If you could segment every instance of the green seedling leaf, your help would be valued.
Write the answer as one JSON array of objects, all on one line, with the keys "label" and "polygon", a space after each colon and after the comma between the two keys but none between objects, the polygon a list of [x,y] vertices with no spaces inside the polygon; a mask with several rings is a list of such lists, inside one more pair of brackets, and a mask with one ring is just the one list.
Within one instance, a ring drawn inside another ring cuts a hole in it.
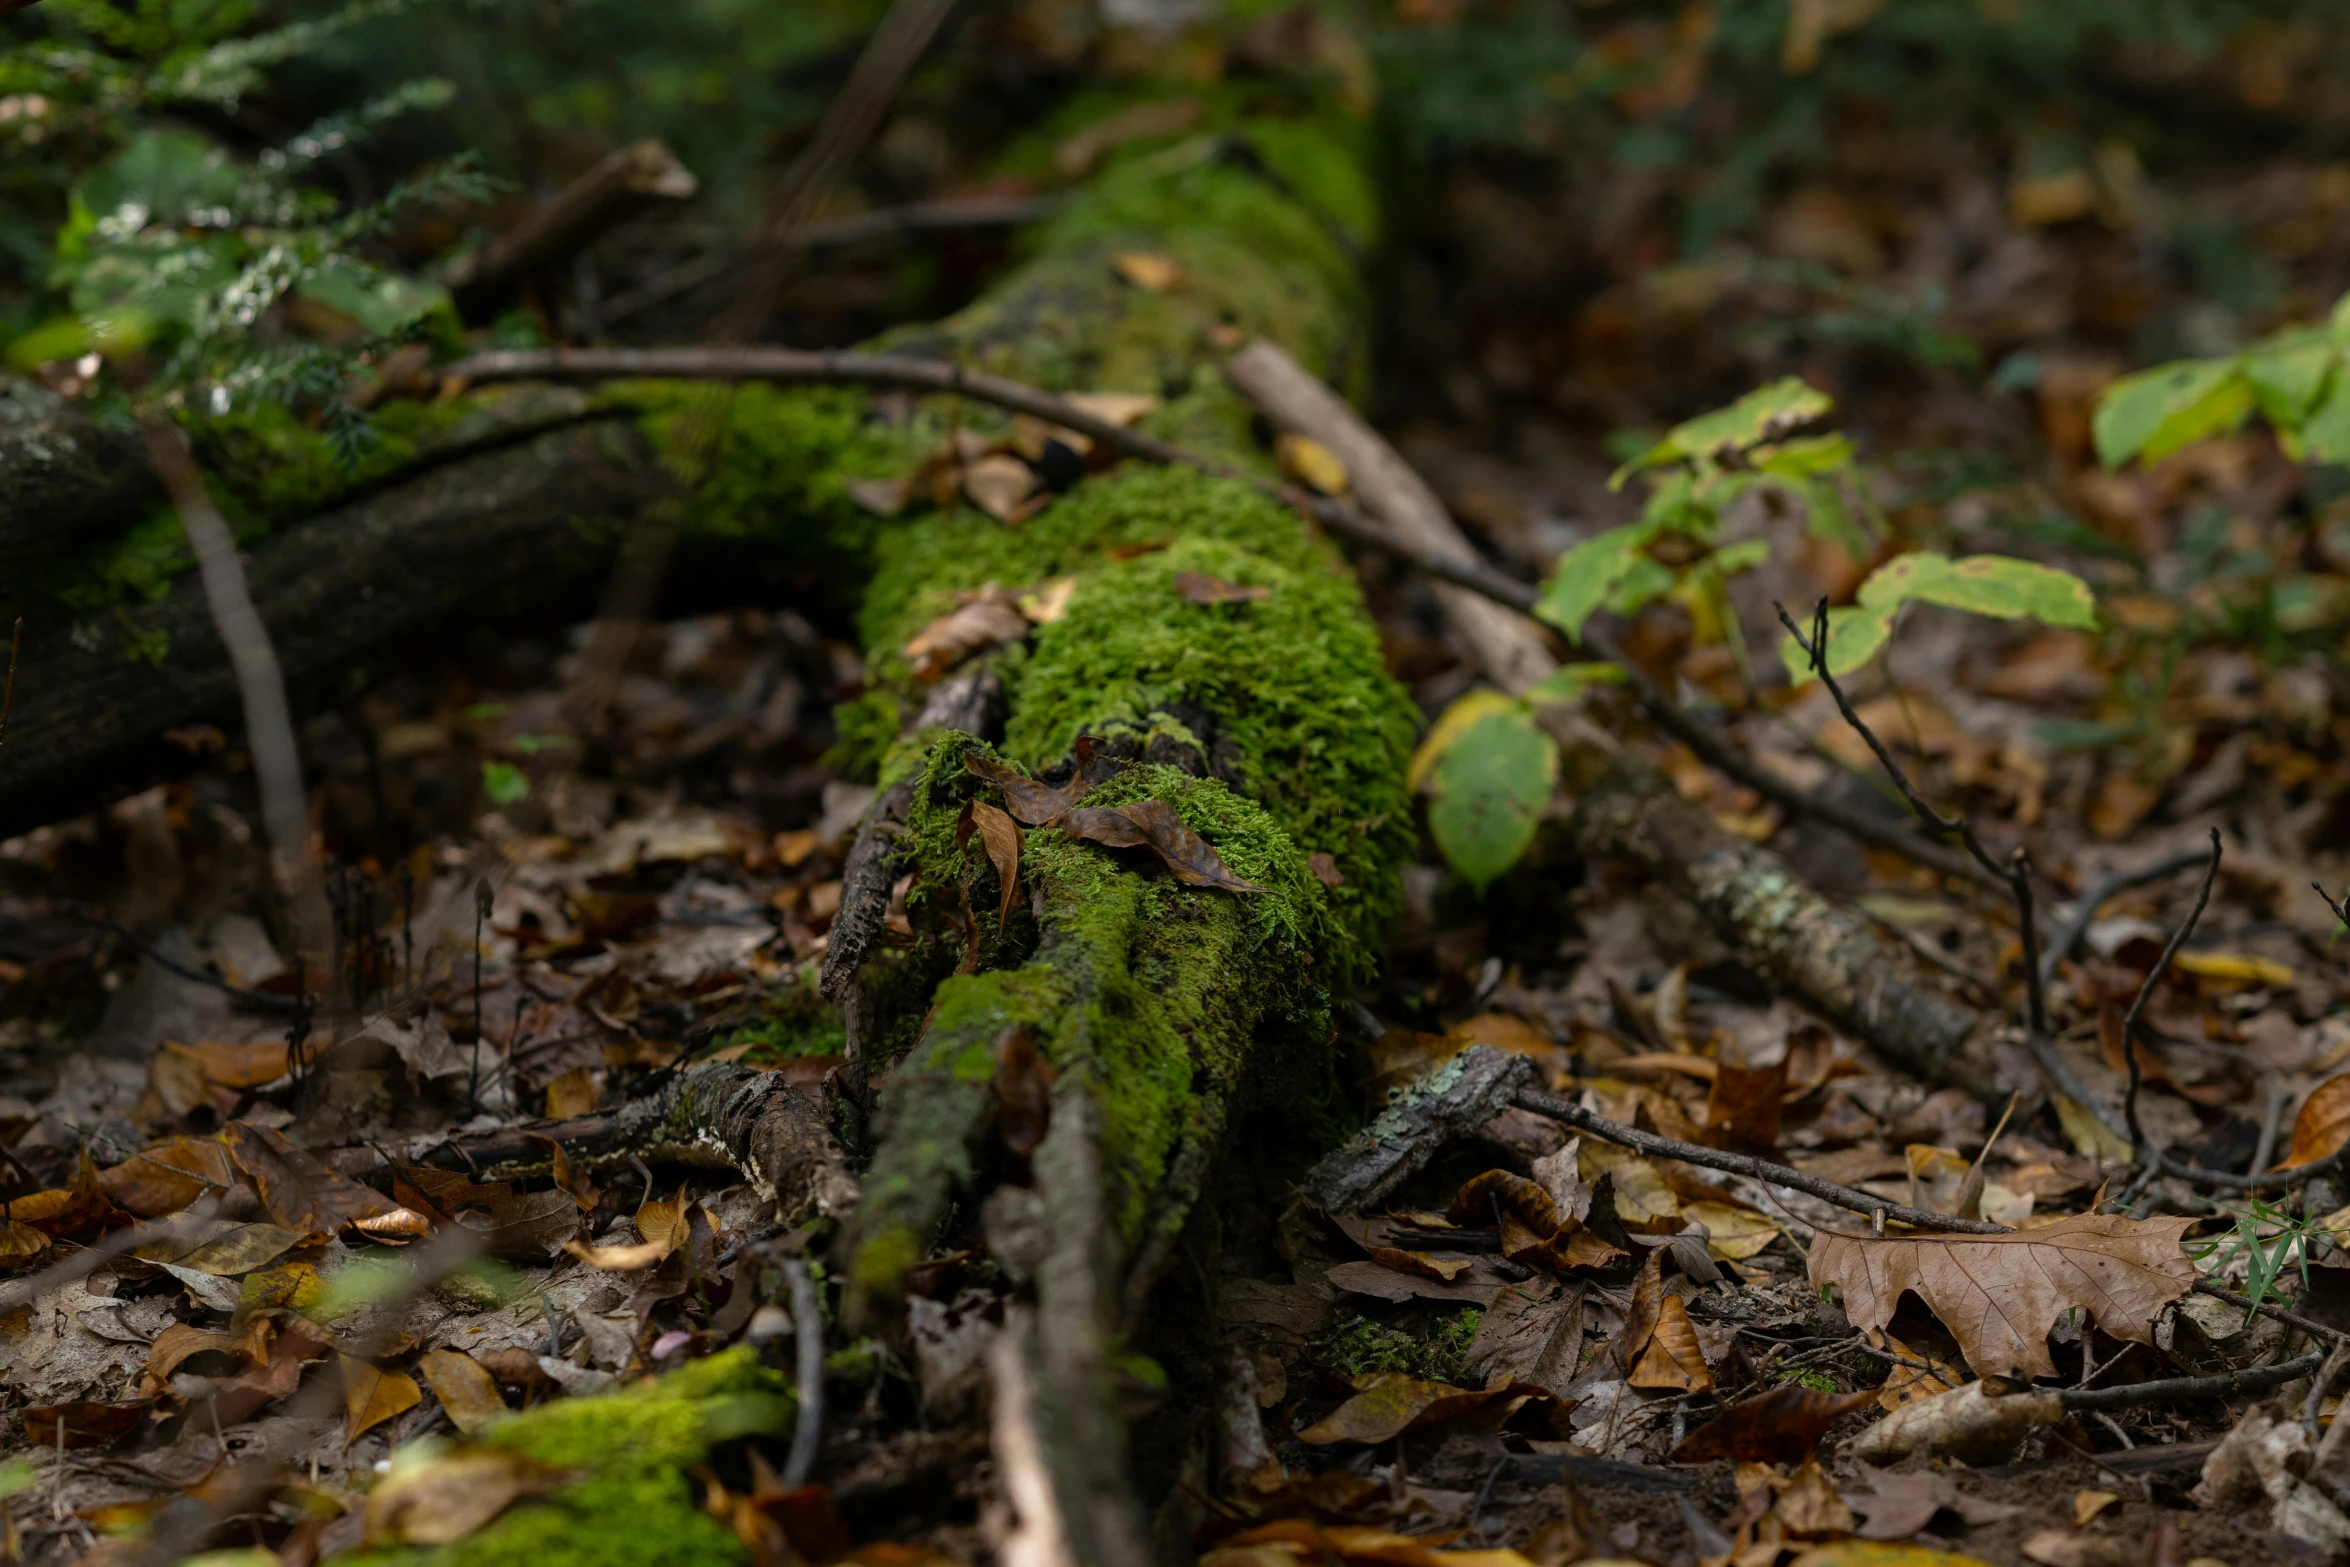
[{"label": "green seedling leaf", "polygon": [[1633,558],[1630,569],[1616,585],[1605,603],[1609,611],[1619,616],[1630,616],[1648,603],[1671,593],[1677,585],[1674,572],[1645,554]]},{"label": "green seedling leaf", "polygon": [[[1884,646],[1899,607],[1914,600],[2002,619],[2036,619],[2048,625],[2095,629],[2097,622],[2094,597],[2086,583],[2068,572],[2009,557],[1978,554],[1954,562],[1938,553],[1921,551],[1897,557],[1871,574],[1858,590],[1856,607],[1830,611],[1828,671],[1840,676],[1862,666]],[[1810,660],[1792,638],[1782,638],[1781,660],[1795,682],[1811,678]]]},{"label": "green seedling leaf", "polygon": [[1436,766],[1468,729],[1492,714],[1511,711],[1520,706],[1515,700],[1496,690],[1481,687],[1469,691],[1454,700],[1435,721],[1407,764],[1406,781],[1408,792],[1418,793]]},{"label": "green seedling leaf", "polygon": [[1621,666],[1605,662],[1583,662],[1561,665],[1524,693],[1529,703],[1570,704],[1577,701],[1595,684],[1622,684],[1627,677]]},{"label": "green seedling leaf", "polygon": [[1437,764],[1431,778],[1430,829],[1449,864],[1481,891],[1513,865],[1528,846],[1555,784],[1558,765],[1556,749],[1521,705],[1489,714],[1467,728]]},{"label": "green seedling leaf", "polygon": [[2253,389],[2238,358],[2181,361],[2140,372],[2117,381],[2102,397],[2093,420],[2093,433],[2099,458],[2110,470],[2135,458],[2151,462],[2204,438],[2236,428],[2254,407]]},{"label": "green seedling leaf", "polygon": [[1606,531],[1579,543],[1562,555],[1536,609],[1536,615],[1566,633],[1571,639],[1579,638],[1584,624],[1647,558],[1639,552],[1650,532],[1644,525],[1630,525]]},{"label": "green seedling leaf", "polygon": [[1686,422],[1669,431],[1664,439],[1611,476],[1610,489],[1618,488],[1637,470],[1677,461],[1716,459],[1726,454],[1746,452],[1765,443],[1780,440],[1803,425],[1826,414],[1833,406],[1832,400],[1795,377],[1788,377],[1749,393],[1727,407]]},{"label": "green seedling leaf", "polygon": [[2286,449],[2298,459],[2340,463],[2350,461],[2350,375],[2336,374],[2329,390],[2297,429],[2284,432]]},{"label": "green seedling leaf", "polygon": [[526,799],[530,792],[529,779],[521,768],[512,763],[498,760],[486,760],[481,764],[484,793],[495,804],[502,806],[514,804]]},{"label": "green seedling leaf", "polygon": [[2244,371],[2260,413],[2281,430],[2297,429],[2316,406],[2340,354],[2328,333],[2322,329],[2306,329],[2282,334],[2244,355]]}]

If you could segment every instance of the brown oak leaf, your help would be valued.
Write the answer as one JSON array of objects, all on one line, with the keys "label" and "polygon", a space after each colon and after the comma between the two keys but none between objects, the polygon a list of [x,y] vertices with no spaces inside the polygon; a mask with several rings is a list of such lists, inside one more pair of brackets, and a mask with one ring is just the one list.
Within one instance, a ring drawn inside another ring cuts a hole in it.
[{"label": "brown oak leaf", "polygon": [[1862,1330],[1885,1328],[1903,1292],[1915,1293],[1953,1333],[1976,1375],[2054,1376],[2056,1369],[2046,1341],[2047,1331],[2068,1307],[2082,1306],[2110,1336],[2148,1344],[2159,1309],[2192,1289],[2197,1274],[2179,1239],[2195,1220],[2181,1217],[2134,1220],[2118,1215],[2082,1215],[2040,1229],[2004,1234],[1922,1234],[1877,1236],[1821,1230],[1810,1247],[1811,1286],[1837,1285],[1851,1324]]},{"label": "brown oak leaf", "polygon": [[1067,783],[1048,785],[991,756],[975,751],[966,753],[963,762],[966,771],[1003,792],[1010,815],[1025,825],[1042,825],[1070,809],[1092,785],[1087,776],[1093,749],[1093,737],[1079,735],[1075,748],[1078,765]]},{"label": "brown oak leaf", "polygon": [[1237,876],[1227,868],[1217,851],[1182,821],[1169,803],[1153,799],[1110,808],[1073,808],[1052,822],[1071,836],[1108,847],[1146,847],[1159,856],[1179,880],[1189,885],[1252,893],[1266,890]]}]

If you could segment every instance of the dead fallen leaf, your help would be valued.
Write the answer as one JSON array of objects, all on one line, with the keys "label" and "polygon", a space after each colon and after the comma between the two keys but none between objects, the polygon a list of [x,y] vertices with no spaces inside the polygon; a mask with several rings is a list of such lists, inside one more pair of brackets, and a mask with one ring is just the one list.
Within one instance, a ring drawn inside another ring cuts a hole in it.
[{"label": "dead fallen leaf", "polygon": [[2102,1512],[2120,1500],[2117,1493],[2096,1489],[2081,1489],[2076,1492],[2074,1499],[2074,1521],[2076,1527],[2085,1527]]},{"label": "dead fallen leaf", "polygon": [[1085,780],[1086,763],[1092,752],[1092,737],[1080,736],[1077,743],[1078,767],[1066,783],[1049,786],[999,760],[974,750],[964,754],[965,771],[1002,791],[1010,813],[1017,821],[1032,826],[1044,823],[1068,810],[1091,787]]},{"label": "dead fallen leaf", "polygon": [[1807,1459],[1778,1497],[1770,1516],[1777,1520],[1785,1536],[1797,1539],[1818,1539],[1848,1536],[1855,1524],[1853,1515],[1814,1459]]},{"label": "dead fallen leaf", "polygon": [[1679,1203],[1660,1171],[1637,1153],[1597,1139],[1583,1138],[1578,1153],[1578,1168],[1582,1178],[1595,1185],[1603,1177],[1610,1177],[1616,1213],[1628,1227],[1645,1231],[1676,1231],[1680,1226]]},{"label": "dead fallen leaf", "polygon": [[1961,1490],[1954,1475],[1929,1469],[1892,1473],[1859,1464],[1860,1475],[1873,1489],[1867,1494],[1846,1493],[1846,1502],[1865,1520],[1857,1530],[1861,1538],[1874,1541],[1904,1540],[1928,1527],[1937,1512],[1949,1510],[1971,1527],[2020,1515],[2027,1509],[1970,1495]]},{"label": "dead fallen leaf", "polygon": [[1318,1446],[1342,1442],[1376,1445],[1399,1434],[1457,1418],[1500,1396],[1505,1389],[1470,1391],[1439,1382],[1420,1380],[1392,1372],[1378,1375],[1324,1419],[1298,1433],[1299,1439]]},{"label": "dead fallen leaf", "polygon": [[1048,498],[1037,472],[1017,456],[998,451],[981,457],[963,468],[962,492],[971,503],[1000,522],[1013,526],[1035,513],[1038,501]]},{"label": "dead fallen leaf", "polygon": [[1116,807],[1070,809],[1050,823],[1073,837],[1112,848],[1146,847],[1161,858],[1178,880],[1188,885],[1251,893],[1266,890],[1231,873],[1216,850],[1189,827],[1166,801],[1151,799]]},{"label": "dead fallen leaf", "polygon": [[2032,1231],[1992,1235],[1870,1235],[1821,1230],[1811,1244],[1809,1278],[1813,1288],[1836,1284],[1851,1324],[1863,1330],[1886,1327],[1902,1292],[1914,1292],[1953,1333],[1977,1375],[2054,1376],[2055,1368],[2045,1336],[2064,1309],[2082,1306],[2110,1336],[2150,1344],[2153,1323],[2162,1306],[2188,1292],[2196,1280],[2195,1268],[2179,1243],[2192,1218],[2131,1219],[2118,1215],[2083,1215]]},{"label": "dead fallen leaf", "polygon": [[259,1087],[287,1074],[288,1047],[284,1040],[257,1042],[207,1042],[185,1043],[165,1040],[160,1048],[196,1061],[208,1082],[236,1090]]},{"label": "dead fallen leaf", "polygon": [[118,1403],[87,1401],[25,1408],[22,1416],[28,1445],[35,1450],[75,1449],[107,1445],[139,1428],[152,1404],[151,1399]]},{"label": "dead fallen leaf", "polygon": [[0,1220],[0,1269],[11,1269],[23,1266],[45,1253],[50,1246],[50,1238],[39,1229],[12,1219]]},{"label": "dead fallen leaf", "polygon": [[342,1371],[346,1411],[346,1445],[371,1428],[416,1406],[421,1401],[422,1393],[414,1379],[401,1372],[385,1370],[345,1353],[338,1357]]},{"label": "dead fallen leaf", "polygon": [[900,650],[913,664],[917,680],[934,681],[970,654],[1022,641],[1027,635],[1031,625],[1015,606],[990,595],[956,607],[925,625]]},{"label": "dead fallen leaf", "polygon": [[247,1358],[237,1347],[237,1340],[233,1335],[175,1322],[164,1327],[151,1344],[145,1386],[147,1391],[158,1395],[165,1391],[172,1376],[187,1361],[198,1355],[217,1354],[233,1357],[221,1368],[220,1375],[242,1368]]},{"label": "dead fallen leaf", "polygon": [[1538,1276],[1501,1290],[1479,1321],[1476,1332],[1461,1357],[1464,1376],[1481,1376],[1486,1387],[1507,1383],[1526,1383],[1563,1395],[1578,1368],[1585,1317],[1585,1285]]},{"label": "dead fallen leaf", "polygon": [[1186,274],[1180,264],[1163,255],[1146,252],[1121,252],[1112,257],[1112,266],[1117,275],[1134,286],[1149,292],[1164,293],[1180,288],[1186,282]]},{"label": "dead fallen leaf", "polygon": [[1206,607],[1245,603],[1271,598],[1273,589],[1263,586],[1244,586],[1228,582],[1208,574],[1191,571],[1178,571],[1174,577],[1174,584],[1180,596],[1191,605]]},{"label": "dead fallen leaf", "polygon": [[152,1241],[136,1248],[133,1254],[143,1260],[197,1273],[227,1278],[240,1277],[262,1267],[318,1232],[302,1233],[271,1222],[216,1220],[196,1225],[189,1234]]},{"label": "dead fallen leaf", "polygon": [[1345,884],[1346,879],[1340,870],[1333,855],[1326,851],[1316,851],[1309,856],[1309,868],[1315,876],[1326,888],[1334,889]]},{"label": "dead fallen leaf", "polygon": [[1015,606],[1023,617],[1033,625],[1041,626],[1054,623],[1065,617],[1079,580],[1072,575],[1053,579],[1034,591],[1018,595]]},{"label": "dead fallen leaf", "polygon": [[181,1211],[208,1192],[226,1190],[239,1180],[224,1142],[216,1137],[176,1137],[153,1146],[100,1173],[99,1184],[118,1207],[141,1218],[156,1218]]},{"label": "dead fallen leaf", "polygon": [[436,1349],[421,1356],[417,1368],[458,1430],[470,1436],[510,1412],[491,1373],[471,1357],[458,1350]]},{"label": "dead fallen leaf", "polygon": [[2277,1168],[2290,1169],[2329,1156],[2350,1141],[2350,1072],[2325,1080],[2308,1095],[2296,1117],[2286,1157]]},{"label": "dead fallen leaf", "polygon": [[984,801],[970,803],[971,821],[982,839],[987,854],[998,874],[1001,889],[999,903],[999,927],[1007,921],[1018,897],[1019,871],[1023,839],[1020,828],[1006,812]]},{"label": "dead fallen leaf", "polygon": [[212,1412],[225,1425],[239,1424],[264,1407],[290,1395],[298,1387],[307,1364],[324,1358],[333,1347],[324,1331],[299,1316],[282,1320],[262,1319],[245,1337],[251,1361],[247,1369],[215,1390],[211,1400]]},{"label": "dead fallen leaf", "polygon": [[2173,956],[2173,967],[2177,970],[2195,976],[2201,989],[2214,994],[2252,988],[2289,989],[2295,982],[2296,972],[2285,964],[2251,954],[2185,950]]},{"label": "dead fallen leaf", "polygon": [[238,1120],[229,1124],[223,1135],[235,1164],[250,1178],[272,1220],[289,1229],[335,1235],[349,1227],[369,1233],[413,1234],[430,1227],[423,1217],[354,1180],[331,1170],[273,1129]]},{"label": "dead fallen leaf", "polygon": [[550,1160],[550,1175],[557,1189],[568,1195],[583,1214],[593,1214],[602,1194],[571,1162],[567,1151],[558,1140],[542,1134],[529,1134],[532,1141],[543,1144],[548,1152]]},{"label": "dead fallen leaf", "polygon": [[1711,1391],[1714,1383],[1681,1297],[1667,1294],[1661,1298],[1656,1324],[1646,1347],[1626,1380],[1634,1388],[1688,1392]]},{"label": "dead fallen leaf", "polygon": [[1703,1123],[1708,1143],[1719,1148],[1776,1158],[1787,1066],[1784,1058],[1766,1068],[1752,1070],[1721,1064],[1712,1082]]},{"label": "dead fallen leaf", "polygon": [[1729,1406],[1719,1417],[1690,1434],[1671,1454],[1674,1463],[1755,1462],[1788,1465],[1807,1461],[1825,1432],[1840,1419],[1875,1402],[1875,1392],[1867,1390],[1846,1394],[1824,1394],[1789,1383]]},{"label": "dead fallen leaf", "polygon": [[1276,439],[1275,454],[1283,472],[1293,479],[1322,494],[1335,497],[1346,495],[1350,486],[1348,472],[1342,460],[1326,446],[1306,436],[1286,433]]},{"label": "dead fallen leaf", "polygon": [[442,1546],[462,1541],[492,1521],[516,1500],[551,1489],[562,1481],[563,1473],[501,1448],[465,1448],[395,1469],[368,1497],[365,1517],[367,1543]]},{"label": "dead fallen leaf", "polygon": [[1050,1125],[1055,1074],[1049,1060],[1039,1051],[1029,1030],[1012,1026],[999,1038],[995,1052],[994,1090],[999,1112],[999,1133],[1007,1149],[1021,1159],[1029,1158],[1042,1143]]},{"label": "dead fallen leaf", "polygon": [[1746,1207],[1705,1200],[1682,1202],[1681,1218],[1704,1226],[1707,1252],[1719,1261],[1744,1261],[1765,1249],[1782,1233],[1779,1224],[1767,1215]]},{"label": "dead fallen leaf", "polygon": [[1964,1381],[1963,1373],[1945,1363],[1934,1361],[1881,1330],[1871,1330],[1863,1336],[1870,1345],[1902,1357],[1889,1367],[1885,1381],[1877,1391],[1877,1400],[1881,1408],[1889,1412],[1910,1403],[1956,1387]]},{"label": "dead fallen leaf", "polygon": [[560,1074],[547,1083],[545,1115],[552,1120],[563,1120],[592,1114],[596,1108],[600,1092],[591,1068],[582,1065]]}]

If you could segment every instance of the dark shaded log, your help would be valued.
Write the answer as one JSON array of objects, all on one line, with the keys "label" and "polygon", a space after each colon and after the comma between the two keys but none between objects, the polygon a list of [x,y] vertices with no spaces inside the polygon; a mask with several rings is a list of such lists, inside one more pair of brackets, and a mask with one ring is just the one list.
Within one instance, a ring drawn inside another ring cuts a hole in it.
[{"label": "dark shaded log", "polygon": [[[351,660],[472,610],[501,611],[576,597],[609,553],[619,522],[671,490],[671,483],[633,423],[619,416],[587,419],[451,461],[385,489],[346,502],[258,544],[245,560],[252,593],[293,683],[339,675]],[[184,765],[186,756],[162,737],[168,729],[206,722],[231,723],[237,711],[235,681],[192,573],[156,603],[88,616],[67,627],[27,631],[9,743],[0,754],[0,836],[77,813]]]},{"label": "dark shaded log", "polygon": [[163,488],[149,466],[137,428],[126,424],[119,428],[98,424],[83,407],[30,382],[0,376],[0,565],[26,549],[51,547],[117,531],[163,502]]}]

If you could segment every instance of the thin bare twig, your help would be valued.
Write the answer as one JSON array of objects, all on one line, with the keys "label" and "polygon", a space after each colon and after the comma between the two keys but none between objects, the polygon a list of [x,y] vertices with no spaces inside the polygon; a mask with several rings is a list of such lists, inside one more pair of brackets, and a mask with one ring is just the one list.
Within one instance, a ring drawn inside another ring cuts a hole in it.
[{"label": "thin bare twig", "polygon": [[2319,1435],[2323,1401],[2329,1387],[2345,1362],[2350,1360],[2350,1346],[2337,1343],[2314,1377],[2303,1406],[2302,1419],[2314,1442]]},{"label": "thin bare twig", "polygon": [[820,1448],[823,1418],[823,1323],[816,1286],[807,1260],[793,1256],[784,1265],[792,1296],[797,1378],[794,1434],[780,1479],[787,1488],[805,1484],[814,1470]]},{"label": "thin bare twig", "polygon": [[1638,1152],[1744,1175],[1772,1184],[1798,1190],[1845,1209],[1870,1216],[1874,1223],[1900,1222],[1922,1230],[1966,1234],[2012,1234],[2010,1226],[1951,1216],[1895,1203],[1770,1160],[1714,1149],[1625,1127],[1584,1109],[1572,1099],[1532,1090],[1521,1090],[1512,1097],[1515,1105]]},{"label": "thin bare twig", "polygon": [[209,495],[180,428],[163,414],[152,414],[140,422],[150,460],[170,497],[194,554],[206,602],[235,676],[267,836],[281,893],[286,898],[295,947],[306,952],[324,952],[331,936],[324,896],[309,840],[310,826],[301,765],[282,668],[251,594],[232,533]]},{"label": "thin bare twig", "polygon": [[2172,1378],[2093,1389],[2073,1388],[2057,1390],[2058,1400],[2067,1412],[2105,1411],[2185,1400],[2210,1399],[2270,1391],[2319,1370],[2327,1358],[2323,1352],[2312,1352],[2297,1359],[2270,1366],[2194,1377]]},{"label": "thin bare twig", "polygon": [[2201,850],[2179,852],[2133,870],[2114,873],[2092,886],[2076,903],[2056,929],[2040,955],[2043,982],[2053,979],[2056,967],[2072,954],[2103,906],[2121,893],[2164,879],[2186,869],[2203,865],[2207,855]]}]

